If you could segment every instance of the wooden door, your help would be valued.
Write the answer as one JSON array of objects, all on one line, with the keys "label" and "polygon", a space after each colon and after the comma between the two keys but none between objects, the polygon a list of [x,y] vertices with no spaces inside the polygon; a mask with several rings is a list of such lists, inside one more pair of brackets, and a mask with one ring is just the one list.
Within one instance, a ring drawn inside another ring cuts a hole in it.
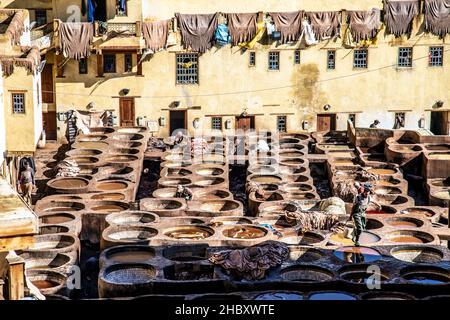
[{"label": "wooden door", "polygon": [[135,105],[134,98],[120,98],[120,126],[125,127],[130,127],[135,126]]},{"label": "wooden door", "polygon": [[448,135],[450,126],[449,123],[449,115],[448,117],[449,112],[445,111],[437,111],[435,112],[431,112],[431,117],[430,130],[433,134],[438,135]]},{"label": "wooden door", "polygon": [[54,97],[53,93],[54,89],[53,84],[53,65],[51,64],[46,64],[42,72],[41,77],[42,102],[45,103],[53,103],[54,101]]},{"label": "wooden door", "polygon": [[176,111],[170,111],[170,134],[173,134],[174,131],[178,129],[187,129],[187,114],[186,110],[178,110]]},{"label": "wooden door", "polygon": [[43,113],[43,127],[45,131],[47,140],[56,140],[57,138],[57,131],[56,112],[54,111],[49,111],[51,112]]},{"label": "wooden door", "polygon": [[255,125],[254,116],[251,116],[247,117],[237,117],[236,120],[236,129],[238,129],[246,131],[252,129],[254,129]]},{"label": "wooden door", "polygon": [[336,130],[336,115],[334,114],[320,114],[318,115],[317,116],[317,131],[329,131]]}]

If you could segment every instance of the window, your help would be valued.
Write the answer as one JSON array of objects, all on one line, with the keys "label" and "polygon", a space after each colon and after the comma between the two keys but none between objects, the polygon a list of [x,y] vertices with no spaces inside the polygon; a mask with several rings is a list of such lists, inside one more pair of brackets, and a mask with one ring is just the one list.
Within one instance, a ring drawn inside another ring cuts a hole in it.
[{"label": "window", "polygon": [[269,58],[268,62],[269,70],[279,70],[279,52],[269,52]]},{"label": "window", "polygon": [[430,47],[429,56],[429,66],[443,66],[443,47]]},{"label": "window", "polygon": [[176,84],[198,84],[198,55],[193,53],[184,53],[182,54],[176,54],[176,64],[177,62],[176,71]]},{"label": "window", "polygon": [[125,0],[116,0],[116,15],[119,16],[127,16],[127,1]]},{"label": "window", "polygon": [[116,71],[116,56],[113,54],[105,54],[104,57],[104,64],[103,62],[104,69],[104,73],[115,73]]},{"label": "window", "polygon": [[132,70],[132,54],[125,54],[124,64],[125,62],[124,68],[125,72],[131,72]]},{"label": "window", "polygon": [[255,66],[256,62],[256,53],[254,51],[250,51],[252,52],[249,52],[249,66]]},{"label": "window", "polygon": [[348,116],[348,120],[353,123],[353,126],[356,126],[356,114],[349,114]]},{"label": "window", "polygon": [[287,124],[286,126],[287,120],[286,122],[287,118],[286,116],[277,116],[277,130],[280,132],[286,132],[287,130]]},{"label": "window", "polygon": [[294,55],[294,64],[298,65],[299,63],[300,65],[300,50],[295,50]]},{"label": "window", "polygon": [[46,10],[35,10],[35,16],[36,26],[41,26],[47,24],[47,14]]},{"label": "window", "polygon": [[413,51],[412,47],[400,47],[398,53],[398,67],[412,67],[412,57]]},{"label": "window", "polygon": [[405,127],[405,118],[406,116],[404,112],[397,112],[399,113],[395,113],[395,116],[394,129],[399,129]]},{"label": "window", "polygon": [[367,59],[368,53],[367,49],[357,49],[355,50],[354,51],[354,62],[353,67],[356,68],[367,68],[368,64],[367,63]]},{"label": "window", "polygon": [[327,69],[331,70],[335,69],[335,65],[336,51],[334,50],[328,50],[327,53]]},{"label": "window", "polygon": [[12,105],[13,113],[16,114],[25,114],[25,94],[23,93],[12,93]]},{"label": "window", "polygon": [[87,74],[88,72],[88,63],[87,58],[83,58],[79,60],[79,74]]},{"label": "window", "polygon": [[212,129],[221,130],[222,130],[222,118],[220,117],[212,117]]}]

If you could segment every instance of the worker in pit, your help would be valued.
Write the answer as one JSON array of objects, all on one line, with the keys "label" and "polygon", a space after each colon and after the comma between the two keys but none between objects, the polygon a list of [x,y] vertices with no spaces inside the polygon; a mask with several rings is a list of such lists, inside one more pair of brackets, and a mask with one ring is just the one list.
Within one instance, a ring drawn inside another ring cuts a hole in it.
[{"label": "worker in pit", "polygon": [[379,120],[375,120],[370,126],[370,128],[378,128],[378,126],[380,123],[380,121]]},{"label": "worker in pit", "polygon": [[352,210],[351,214],[348,220],[349,221],[353,219],[354,224],[353,237],[352,239],[355,245],[355,246],[359,246],[359,240],[362,233],[366,228],[366,211],[370,203],[375,204],[381,211],[381,206],[373,200],[371,196],[372,192],[372,186],[369,184],[365,184],[359,188]]},{"label": "worker in pit", "polygon": [[25,170],[22,171],[19,178],[19,183],[23,198],[31,207],[32,203],[32,192],[35,185],[35,173],[28,162],[26,162],[24,166]]},{"label": "worker in pit", "polygon": [[175,197],[178,198],[182,198],[188,201],[193,199],[193,192],[188,188],[184,186],[180,185],[178,185]]}]

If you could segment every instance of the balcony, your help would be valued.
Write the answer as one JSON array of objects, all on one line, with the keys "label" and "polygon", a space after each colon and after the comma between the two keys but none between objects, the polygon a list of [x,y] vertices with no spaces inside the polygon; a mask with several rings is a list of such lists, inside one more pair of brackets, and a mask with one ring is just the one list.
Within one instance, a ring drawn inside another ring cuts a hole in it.
[{"label": "balcony", "polygon": [[53,27],[53,23],[49,23],[33,29],[32,29],[30,33],[31,43],[32,46],[37,46],[40,50],[52,48],[54,44],[54,39],[53,34],[54,36]]},{"label": "balcony", "polygon": [[135,22],[95,22],[94,27],[94,36],[99,37],[106,35],[115,35],[134,36],[141,37],[141,21]]}]

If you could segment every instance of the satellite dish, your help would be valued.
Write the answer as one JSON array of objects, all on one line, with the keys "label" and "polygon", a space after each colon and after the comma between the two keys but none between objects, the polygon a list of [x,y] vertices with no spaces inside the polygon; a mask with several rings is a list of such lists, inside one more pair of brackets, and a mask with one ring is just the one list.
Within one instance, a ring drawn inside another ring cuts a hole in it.
[{"label": "satellite dish", "polygon": [[36,26],[37,22],[38,21],[34,21],[30,23],[29,26],[29,30],[31,30]]}]

